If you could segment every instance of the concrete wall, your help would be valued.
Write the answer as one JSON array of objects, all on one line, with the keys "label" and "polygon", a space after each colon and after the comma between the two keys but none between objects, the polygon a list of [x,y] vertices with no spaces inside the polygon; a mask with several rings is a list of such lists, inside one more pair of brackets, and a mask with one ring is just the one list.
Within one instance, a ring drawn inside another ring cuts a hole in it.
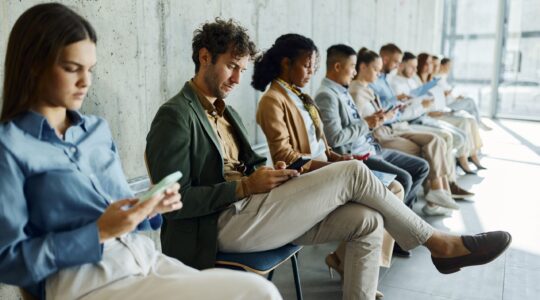
[{"label": "concrete wall", "polygon": [[[324,62],[326,47],[336,43],[346,43],[358,50],[362,45],[377,50],[383,43],[394,42],[405,50],[439,52],[442,24],[442,0],[268,0],[257,0],[141,1],[122,0],[106,1],[60,0],[87,18],[96,28],[98,35],[98,63],[92,88],[83,107],[83,112],[103,116],[108,120],[122,157],[125,172],[128,179],[146,174],[142,157],[145,145],[145,137],[155,113],[160,104],[177,93],[184,83],[192,77],[194,67],[191,61],[191,40],[193,31],[202,23],[215,17],[234,18],[246,26],[261,49],[267,49],[279,35],[293,31],[311,37],[321,50],[321,62]],[[254,118],[257,98],[261,95],[250,88],[251,69],[243,76],[243,84],[229,96],[228,102],[240,111],[253,143],[264,143],[264,138],[258,130]],[[13,24],[23,11],[35,4],[44,1],[24,0],[2,0],[0,4],[0,57],[4,58],[8,36]],[[324,74],[324,63],[308,88],[313,93]],[[0,67],[0,79],[3,83],[3,63]]]}]

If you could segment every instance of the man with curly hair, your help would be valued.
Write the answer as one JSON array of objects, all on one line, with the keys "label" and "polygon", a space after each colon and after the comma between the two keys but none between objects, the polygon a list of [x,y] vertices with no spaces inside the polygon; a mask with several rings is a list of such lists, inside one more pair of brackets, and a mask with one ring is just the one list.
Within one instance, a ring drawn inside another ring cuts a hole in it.
[{"label": "man with curly hair", "polygon": [[[357,261],[351,264],[351,275],[345,283],[347,298],[356,299],[374,298],[377,284],[379,258],[383,232],[382,216],[374,210],[356,203],[345,204],[345,198],[359,197],[352,188],[337,200],[341,184],[331,189],[321,184],[329,174],[313,172],[300,176],[298,171],[285,169],[285,162],[276,162],[276,169],[264,166],[266,159],[253,152],[240,117],[232,107],[225,104],[224,100],[240,81],[240,76],[256,53],[256,48],[243,27],[231,20],[219,20],[205,24],[195,32],[193,40],[193,58],[196,74],[179,93],[160,108],[152,123],[147,139],[146,155],[152,180],[156,182],[178,168],[185,175],[180,179],[183,209],[177,213],[165,215],[165,223],[161,232],[162,249],[164,253],[198,269],[214,267],[217,251],[236,252],[248,252],[268,250],[291,242],[303,245],[345,240],[351,241],[348,254]],[[355,164],[344,169],[349,175],[357,171]],[[317,183],[319,188],[308,190]],[[349,185],[350,180],[343,180]]]}]

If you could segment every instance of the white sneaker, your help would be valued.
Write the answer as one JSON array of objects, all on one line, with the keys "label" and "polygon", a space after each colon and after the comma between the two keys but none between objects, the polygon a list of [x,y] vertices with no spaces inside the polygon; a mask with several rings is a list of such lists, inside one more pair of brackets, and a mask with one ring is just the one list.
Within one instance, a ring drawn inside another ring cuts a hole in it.
[{"label": "white sneaker", "polygon": [[427,201],[440,206],[456,210],[459,210],[459,207],[453,198],[443,189],[440,189],[436,190],[430,190],[426,196],[425,197],[426,201]]},{"label": "white sneaker", "polygon": [[481,121],[482,122],[478,122],[478,126],[482,129],[486,131],[490,131],[494,129],[490,127],[483,122]]},{"label": "white sneaker", "polygon": [[430,206],[426,204],[422,209],[422,212],[427,216],[449,216],[452,214],[452,210],[439,206]]}]

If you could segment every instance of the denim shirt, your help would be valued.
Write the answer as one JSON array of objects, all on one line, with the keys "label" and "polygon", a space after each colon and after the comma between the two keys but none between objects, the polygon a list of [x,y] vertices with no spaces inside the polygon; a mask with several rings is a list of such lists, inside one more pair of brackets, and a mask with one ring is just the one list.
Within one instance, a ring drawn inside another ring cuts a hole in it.
[{"label": "denim shirt", "polygon": [[[123,173],[117,151],[106,121],[94,116],[84,116],[75,111],[67,111],[73,125],[66,131],[64,140],[59,139],[43,115],[29,111],[11,121],[0,124],[0,282],[21,286],[35,296],[44,298],[44,284],[47,277],[62,269],[87,263],[95,263],[101,260],[102,251],[96,222],[110,203],[120,199],[133,198],[132,193]],[[160,228],[162,220],[160,215],[139,224],[138,229]]]},{"label": "denim shirt", "polygon": [[[370,87],[379,98],[381,102],[382,107],[384,110],[390,106],[398,104],[398,100],[395,94],[388,81],[388,74],[384,73],[381,73],[375,82],[369,84]],[[385,124],[395,123],[400,117],[400,113],[398,110],[392,120],[386,120]]]}]

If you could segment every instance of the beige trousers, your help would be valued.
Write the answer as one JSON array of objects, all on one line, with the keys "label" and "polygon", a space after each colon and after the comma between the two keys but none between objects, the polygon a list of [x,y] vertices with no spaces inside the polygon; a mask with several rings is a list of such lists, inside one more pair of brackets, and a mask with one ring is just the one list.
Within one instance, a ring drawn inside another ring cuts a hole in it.
[{"label": "beige trousers", "polygon": [[381,245],[384,227],[404,249],[410,249],[425,243],[433,232],[433,228],[421,219],[383,185],[362,162],[354,160],[334,163],[291,180],[265,194],[256,194],[240,201],[221,213],[218,222],[218,241],[220,250],[230,252],[242,252],[261,251],[276,248],[291,242],[301,245],[319,244],[334,241],[347,241],[344,276],[344,299],[374,299],[377,285]]},{"label": "beige trousers", "polygon": [[[382,267],[389,268],[391,264],[392,255],[395,241],[391,235],[385,230],[383,235],[383,239],[381,248],[381,252],[379,265]],[[401,200],[404,201],[404,190],[401,184],[396,181],[392,181],[388,187],[389,190]],[[345,265],[346,249],[346,242],[341,242],[335,251],[335,253],[340,260],[341,263],[340,266],[342,270]]]},{"label": "beige trousers", "polygon": [[453,135],[450,131],[435,127],[428,126],[416,124],[411,124],[410,127],[413,130],[417,132],[428,133],[434,134],[444,140],[445,150],[445,155],[446,163],[449,167],[447,175],[448,180],[452,182],[456,180],[456,168],[454,167],[457,149],[455,148],[460,145],[456,145],[457,141],[455,140]]},{"label": "beige trousers", "polygon": [[410,130],[393,132],[393,129],[386,126],[376,128],[373,134],[379,144],[384,148],[399,150],[408,154],[423,157],[429,163],[430,169],[428,179],[433,179],[449,175],[454,167],[448,164],[447,155],[447,145],[439,136],[426,132],[419,132]]},{"label": "beige trousers", "polygon": [[86,264],[64,269],[49,277],[46,281],[46,299],[65,300],[81,299],[86,300],[117,299],[214,299],[241,299],[245,300],[258,299],[282,299],[274,285],[263,277],[250,273],[221,269],[212,269],[200,271],[187,266],[175,259],[166,256],[156,250],[153,242],[148,237],[134,233],[106,242],[103,247],[103,256],[100,262],[93,264]]},{"label": "beige trousers", "polygon": [[473,116],[465,112],[461,111],[462,112],[457,112],[453,115],[446,115],[439,118],[457,127],[462,130],[465,134],[467,138],[466,143],[468,144],[467,148],[469,152],[465,154],[467,157],[478,153],[481,148],[483,144],[480,134],[478,123]]}]

